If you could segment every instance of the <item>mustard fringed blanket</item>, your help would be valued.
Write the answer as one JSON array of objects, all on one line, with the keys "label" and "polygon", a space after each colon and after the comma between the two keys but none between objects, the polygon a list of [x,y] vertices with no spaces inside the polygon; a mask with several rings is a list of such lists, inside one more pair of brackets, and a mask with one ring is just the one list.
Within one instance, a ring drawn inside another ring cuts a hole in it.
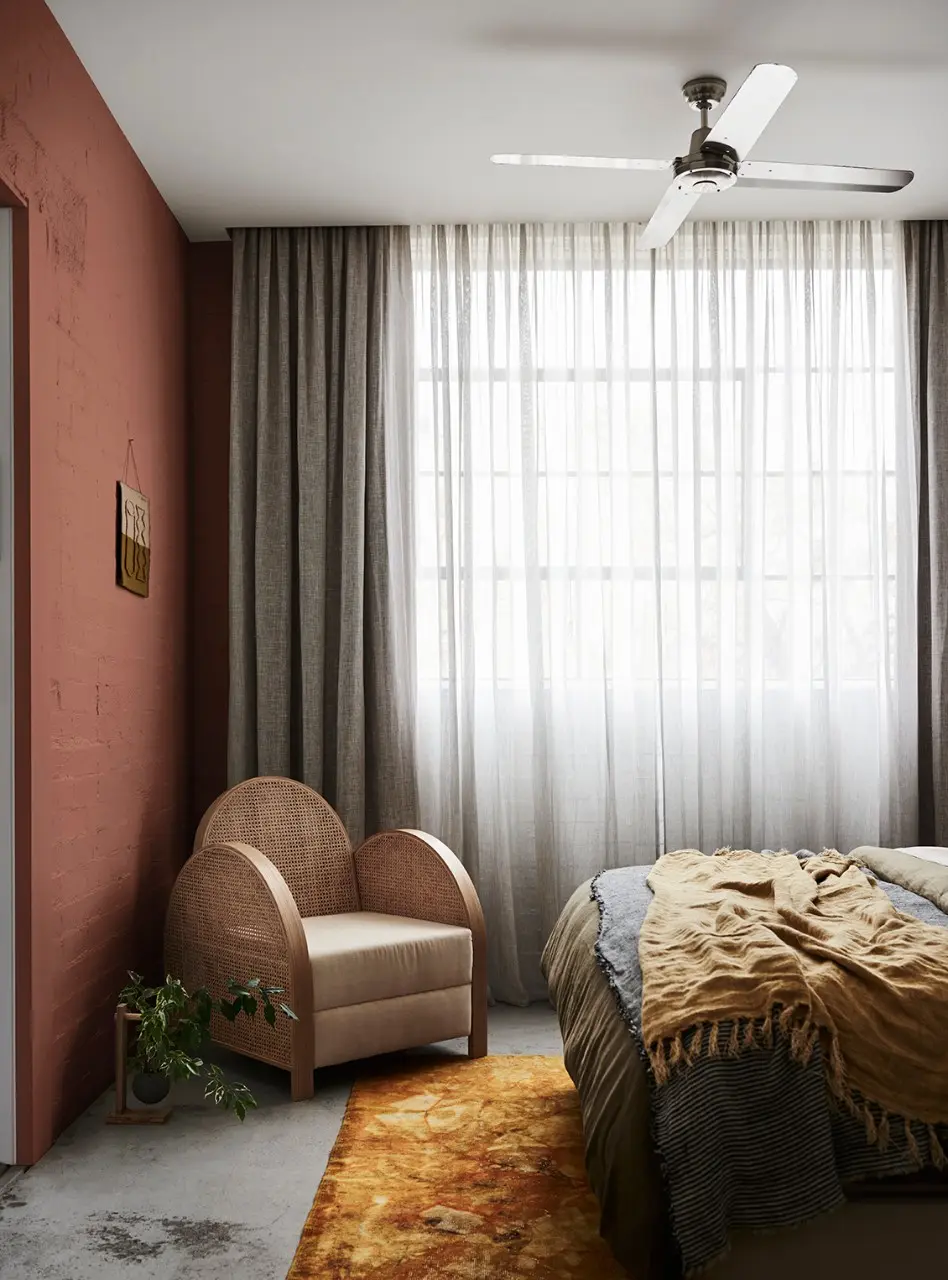
[{"label": "mustard fringed blanket", "polygon": [[[797,1061],[807,1063],[819,1041],[829,1090],[851,1113],[860,1117],[870,1143],[904,1142],[917,1154],[909,1121],[927,1124],[932,1161],[943,1168],[946,1158],[933,1126],[948,1123],[948,931],[901,914],[878,886],[851,860],[831,851],[802,861],[793,855],[722,849],[713,858],[685,849],[661,857],[647,878],[654,895],[639,936],[642,989],[641,1033],[658,1086],[702,1056],[737,1056],[784,1037]],[[727,1023],[727,1040],[718,1031]]]}]

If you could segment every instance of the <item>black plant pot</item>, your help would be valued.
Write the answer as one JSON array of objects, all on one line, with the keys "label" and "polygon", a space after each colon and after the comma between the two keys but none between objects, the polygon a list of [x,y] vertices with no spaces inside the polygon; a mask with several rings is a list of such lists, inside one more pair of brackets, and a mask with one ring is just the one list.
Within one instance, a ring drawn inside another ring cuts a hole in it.
[{"label": "black plant pot", "polygon": [[131,1085],[132,1091],[136,1099],[142,1104],[151,1105],[159,1103],[165,1099],[170,1089],[170,1081],[167,1076],[157,1072],[137,1072],[132,1078]]}]

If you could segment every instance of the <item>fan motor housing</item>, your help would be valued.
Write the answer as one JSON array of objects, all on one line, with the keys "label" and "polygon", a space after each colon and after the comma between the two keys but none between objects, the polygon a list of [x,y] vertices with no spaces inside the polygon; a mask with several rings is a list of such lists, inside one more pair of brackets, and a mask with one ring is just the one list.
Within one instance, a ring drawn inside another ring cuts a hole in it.
[{"label": "fan motor housing", "polygon": [[737,157],[722,153],[711,153],[703,151],[698,154],[676,159],[674,167],[677,189],[703,195],[722,192],[733,186],[737,178]]}]

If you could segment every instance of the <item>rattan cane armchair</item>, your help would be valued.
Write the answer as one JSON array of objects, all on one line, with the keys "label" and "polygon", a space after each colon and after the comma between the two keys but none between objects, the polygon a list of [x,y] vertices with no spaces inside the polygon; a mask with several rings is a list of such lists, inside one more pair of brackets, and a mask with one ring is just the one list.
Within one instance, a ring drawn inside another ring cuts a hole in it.
[{"label": "rattan cane armchair", "polygon": [[487,1053],[486,934],[478,895],[460,860],[436,838],[411,829],[379,832],[353,851],[341,820],[321,796],[298,782],[274,776],[249,779],[223,794],[209,808],[198,829],[193,852],[178,877],[171,896],[165,931],[166,970],[180,977],[188,989],[204,985],[214,993],[223,992],[228,978],[258,976],[270,985],[282,987],[298,1021],[279,1018],[272,1028],[261,1016],[232,1023],[215,1013],[211,1026],[212,1039],[239,1052],[289,1070],[293,1100],[313,1097],[315,1067],[466,1035],[471,1058]]}]

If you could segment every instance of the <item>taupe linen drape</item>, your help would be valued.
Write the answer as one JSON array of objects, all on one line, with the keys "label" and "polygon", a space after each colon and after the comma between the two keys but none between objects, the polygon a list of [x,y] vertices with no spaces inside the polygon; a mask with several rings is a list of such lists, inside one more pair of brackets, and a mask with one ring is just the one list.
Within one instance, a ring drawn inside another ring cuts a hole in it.
[{"label": "taupe linen drape", "polygon": [[908,369],[918,445],[919,516],[918,567],[919,777],[919,839],[922,844],[948,845],[948,610],[948,221],[929,221],[903,223],[903,239],[908,330]]},{"label": "taupe linen drape", "polygon": [[411,536],[394,504],[410,509],[406,494],[400,415],[411,380],[410,250],[407,232],[396,228],[239,229],[234,235],[230,512],[230,646],[229,783],[262,773],[294,776],[321,792],[336,806],[354,841],[383,826],[411,824],[416,818],[411,726],[411,580],[400,569]]}]

